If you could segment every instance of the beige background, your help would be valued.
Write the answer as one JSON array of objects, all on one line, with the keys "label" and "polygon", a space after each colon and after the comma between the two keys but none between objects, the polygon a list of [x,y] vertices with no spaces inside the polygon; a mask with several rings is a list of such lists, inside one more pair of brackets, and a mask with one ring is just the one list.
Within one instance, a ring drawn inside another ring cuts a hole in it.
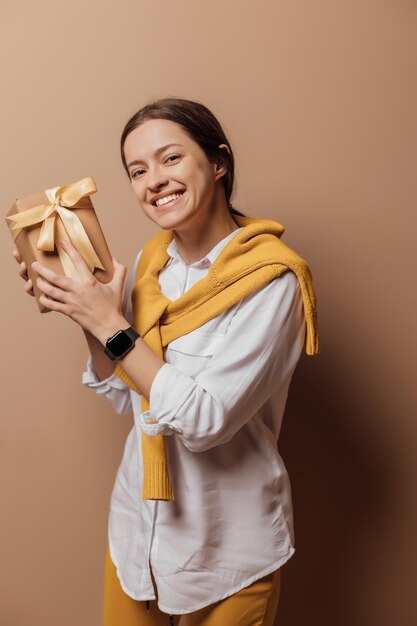
[{"label": "beige background", "polygon": [[[283,567],[282,594],[276,624],[280,626],[407,626],[416,623],[416,469],[415,338],[416,147],[416,4],[410,0],[306,0],[253,2],[248,0],[127,1],[15,2],[2,2],[0,48],[2,63],[1,206],[5,215],[14,198],[92,175],[100,191],[92,198],[113,254],[130,268],[139,247],[156,231],[136,204],[119,158],[119,135],[129,116],[151,99],[171,95],[200,100],[218,116],[235,151],[237,164],[235,206],[249,215],[276,219],[287,228],[282,239],[310,262],[318,298],[322,353],[314,358],[303,355],[294,376],[279,444],[293,487],[297,554]],[[110,493],[132,417],[114,414],[105,400],[80,385],[88,350],[79,326],[57,312],[41,315],[18,277],[12,242],[4,222],[1,232],[2,301],[1,514],[0,623],[6,626],[100,626],[103,564]]]}]

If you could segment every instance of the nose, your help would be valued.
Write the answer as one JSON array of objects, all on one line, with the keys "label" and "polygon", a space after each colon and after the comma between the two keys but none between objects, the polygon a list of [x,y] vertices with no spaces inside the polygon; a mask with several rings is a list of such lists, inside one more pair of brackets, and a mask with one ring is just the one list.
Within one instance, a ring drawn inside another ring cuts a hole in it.
[{"label": "nose", "polygon": [[167,176],[158,165],[149,169],[147,180],[148,188],[153,192],[158,192],[162,188],[168,184],[169,180]]}]

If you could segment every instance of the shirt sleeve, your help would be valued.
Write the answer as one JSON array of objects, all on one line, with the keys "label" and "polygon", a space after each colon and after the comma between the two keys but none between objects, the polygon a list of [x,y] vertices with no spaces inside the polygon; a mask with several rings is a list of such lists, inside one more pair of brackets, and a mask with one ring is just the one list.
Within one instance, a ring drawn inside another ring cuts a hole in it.
[{"label": "shirt sleeve", "polygon": [[[86,365],[86,368],[82,375],[82,384],[87,387],[94,389],[97,394],[105,396],[115,411],[119,414],[126,414],[132,412],[132,407],[130,390],[129,386],[113,373],[107,378],[100,380],[95,369],[91,354],[89,354]],[[127,277],[123,296],[122,311],[129,324],[133,324],[133,316],[131,300],[131,294],[135,280],[137,266],[142,250],[140,250],[136,258],[132,268]]]},{"label": "shirt sleeve", "polygon": [[[301,290],[297,276],[289,270],[254,292],[242,300],[228,327],[227,333],[205,369],[194,378],[185,374],[168,362],[158,371],[151,385],[149,409],[141,415],[140,425],[145,433],[150,435],[175,433],[190,451],[204,451],[227,442],[246,424],[281,386],[288,386],[304,345],[306,329]],[[149,416],[156,420],[157,424],[148,424]]]}]

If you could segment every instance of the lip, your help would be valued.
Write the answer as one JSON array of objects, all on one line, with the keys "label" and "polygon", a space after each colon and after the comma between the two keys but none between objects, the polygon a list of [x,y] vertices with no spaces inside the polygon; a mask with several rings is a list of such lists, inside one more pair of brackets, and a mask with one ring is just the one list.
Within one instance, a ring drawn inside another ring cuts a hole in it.
[{"label": "lip", "polygon": [[176,189],[178,190],[173,190],[169,192],[165,192],[160,194],[157,194],[152,198],[151,203],[156,207],[155,202],[158,200],[170,195],[181,193],[183,194],[185,191],[185,189]]},{"label": "lip", "polygon": [[185,195],[186,192],[184,191],[181,196],[181,197],[167,204],[165,204],[158,206],[154,205],[154,207],[157,212],[161,212],[166,211],[172,208],[177,206],[178,203],[182,200]]}]

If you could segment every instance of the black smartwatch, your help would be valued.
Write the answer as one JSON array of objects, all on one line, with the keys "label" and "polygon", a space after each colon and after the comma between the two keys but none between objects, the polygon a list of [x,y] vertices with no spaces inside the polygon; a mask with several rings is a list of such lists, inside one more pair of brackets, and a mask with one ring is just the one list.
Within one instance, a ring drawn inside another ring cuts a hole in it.
[{"label": "black smartwatch", "polygon": [[126,329],[120,330],[118,331],[106,341],[106,345],[104,349],[105,354],[112,360],[120,359],[128,353],[134,346],[136,340],[140,335],[136,332],[134,328],[130,326]]}]

